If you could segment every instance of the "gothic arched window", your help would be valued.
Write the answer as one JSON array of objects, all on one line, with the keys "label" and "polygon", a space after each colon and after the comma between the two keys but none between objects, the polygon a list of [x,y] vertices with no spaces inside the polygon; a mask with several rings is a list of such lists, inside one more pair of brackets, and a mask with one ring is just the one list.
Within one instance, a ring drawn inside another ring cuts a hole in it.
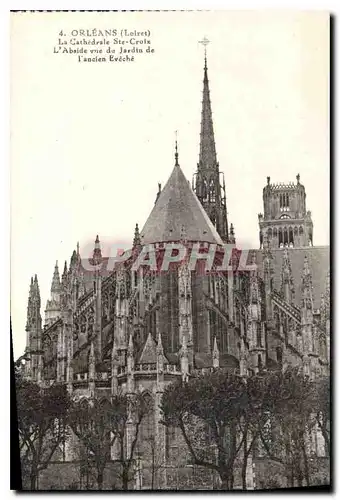
[{"label": "gothic arched window", "polygon": [[151,395],[146,391],[143,395],[143,402],[144,406],[148,411],[144,416],[141,422],[139,430],[138,441],[138,447],[137,454],[139,458],[145,457],[146,459],[150,458],[155,451],[155,426],[153,406],[153,399]]}]

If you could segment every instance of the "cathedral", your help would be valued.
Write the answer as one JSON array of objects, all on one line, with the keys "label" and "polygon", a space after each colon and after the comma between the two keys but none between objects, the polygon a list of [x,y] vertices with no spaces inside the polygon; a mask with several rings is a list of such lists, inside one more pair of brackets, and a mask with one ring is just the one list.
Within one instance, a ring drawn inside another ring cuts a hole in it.
[{"label": "cathedral", "polygon": [[[305,189],[298,174],[290,184],[273,183],[268,176],[263,191],[263,213],[258,214],[259,234],[259,248],[247,250],[238,249],[233,224],[228,221],[224,175],[217,160],[209,86],[207,60],[205,56],[199,157],[192,184],[185,177],[181,168],[176,144],[173,170],[163,189],[159,188],[153,208],[141,231],[137,224],[131,237],[132,247],[129,257],[108,272],[108,257],[102,256],[99,236],[95,238],[93,254],[90,258],[94,271],[88,271],[78,245],[60,276],[57,262],[54,269],[50,296],[42,319],[38,277],[32,278],[29,292],[26,329],[27,337],[25,376],[40,384],[65,383],[72,398],[107,397],[118,392],[143,392],[155,411],[143,426],[138,451],[139,460],[147,462],[148,458],[143,442],[149,434],[156,438],[158,459],[169,465],[163,468],[159,488],[170,488],[176,480],[175,464],[181,447],[175,432],[161,424],[160,399],[167,384],[179,379],[187,380],[193,372],[224,368],[245,375],[261,371],[299,365],[312,377],[329,373],[330,353],[330,292],[329,247],[314,246],[312,214],[307,210]],[[172,259],[166,272],[148,267],[143,249],[154,247],[157,263],[168,250],[170,244],[175,249],[182,245],[198,258],[194,269],[189,266],[189,259]],[[228,272],[218,272],[218,266],[223,260],[226,246],[232,248]],[[136,478],[134,488],[141,489],[150,487],[147,474],[141,473]],[[204,272],[209,248],[214,248],[214,260],[211,264],[211,272]],[[254,465],[250,465],[248,473],[249,488],[255,488]],[[75,445],[66,449],[66,461],[75,460]],[[314,444],[317,453],[324,454],[322,442],[316,438]],[[239,265],[241,253],[244,261],[243,267]]]}]

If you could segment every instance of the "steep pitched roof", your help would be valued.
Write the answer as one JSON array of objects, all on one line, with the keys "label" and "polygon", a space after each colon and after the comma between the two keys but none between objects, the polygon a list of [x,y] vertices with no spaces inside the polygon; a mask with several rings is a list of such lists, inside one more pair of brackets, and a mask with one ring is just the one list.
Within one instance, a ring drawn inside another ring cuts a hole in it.
[{"label": "steep pitched roof", "polygon": [[[297,307],[301,307],[301,279],[305,256],[307,256],[312,277],[313,291],[313,299],[314,309],[320,308],[320,304],[321,294],[324,293],[326,282],[326,277],[329,270],[330,262],[330,248],[327,246],[318,246],[320,247],[292,248],[288,248],[288,253],[291,265],[295,294],[294,302]],[[274,270],[273,281],[274,289],[279,292],[281,287],[281,276],[282,262],[284,255],[284,249],[271,249],[270,250],[273,257],[273,272]],[[263,268],[262,266],[263,254],[262,250],[256,250],[256,261],[261,275]],[[248,264],[250,262],[252,251],[248,255]]]},{"label": "steep pitched roof", "polygon": [[202,241],[212,243],[223,244],[221,239],[216,230],[184,175],[179,165],[176,164],[164,188],[161,192],[141,232],[141,238],[142,244],[147,244],[161,242],[178,241],[182,240],[184,235],[185,239],[189,241]]}]

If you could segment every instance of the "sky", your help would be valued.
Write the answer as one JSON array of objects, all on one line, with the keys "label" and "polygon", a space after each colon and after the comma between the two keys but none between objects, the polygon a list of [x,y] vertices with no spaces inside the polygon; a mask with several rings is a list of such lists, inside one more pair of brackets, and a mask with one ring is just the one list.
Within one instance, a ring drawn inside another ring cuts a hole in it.
[{"label": "sky", "polygon": [[[204,57],[203,48],[198,42],[205,36],[211,41],[207,49],[208,69],[217,154],[220,168],[225,173],[229,222],[233,222],[238,246],[258,248],[258,213],[263,212],[262,191],[268,175],[273,183],[295,181],[298,173],[307,193],[306,203],[314,223],[314,245],[329,245],[329,20],[327,12],[269,11],[188,12],[90,13],[12,13],[11,26],[11,310],[15,358],[23,353],[26,340],[25,326],[28,291],[31,275],[38,274],[42,303],[42,316],[49,293],[55,261],[58,259],[60,272],[79,241],[81,250],[94,242],[97,233],[104,247],[121,242],[132,242],[136,221],[142,228],[153,206],[159,183],[165,184],[173,168],[175,131],[178,131],[179,161],[185,175],[191,181],[198,159]],[[149,31],[153,54],[138,54],[132,63],[78,63],[75,54],[53,54],[60,31],[107,29]]]}]

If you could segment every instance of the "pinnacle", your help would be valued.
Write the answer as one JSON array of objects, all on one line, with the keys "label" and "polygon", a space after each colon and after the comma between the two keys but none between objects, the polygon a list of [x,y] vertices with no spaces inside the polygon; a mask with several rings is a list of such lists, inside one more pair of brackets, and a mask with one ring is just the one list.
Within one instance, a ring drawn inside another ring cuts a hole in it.
[{"label": "pinnacle", "polygon": [[95,240],[95,244],[94,248],[93,257],[95,259],[101,259],[102,255],[101,252],[101,248],[99,238],[99,236],[97,235]]},{"label": "pinnacle", "polygon": [[138,223],[136,223],[133,242],[133,247],[135,247],[141,245],[141,241],[140,236]]},{"label": "pinnacle", "polygon": [[51,288],[51,292],[58,291],[59,291],[60,285],[60,279],[58,265],[58,261],[56,261],[56,262],[53,275]]},{"label": "pinnacle", "polygon": [[62,279],[63,281],[67,279],[68,270],[67,267],[67,261],[65,260],[64,264],[64,268],[62,276]]},{"label": "pinnacle", "polygon": [[215,335],[214,340],[213,352],[215,353],[219,352],[217,344],[217,339]]},{"label": "pinnacle", "polygon": [[133,343],[132,334],[130,334],[128,346],[128,354],[131,355],[133,354]]},{"label": "pinnacle", "polygon": [[161,352],[163,351],[163,347],[161,334],[159,331],[158,337],[158,341],[157,345],[158,351],[162,351]]}]

